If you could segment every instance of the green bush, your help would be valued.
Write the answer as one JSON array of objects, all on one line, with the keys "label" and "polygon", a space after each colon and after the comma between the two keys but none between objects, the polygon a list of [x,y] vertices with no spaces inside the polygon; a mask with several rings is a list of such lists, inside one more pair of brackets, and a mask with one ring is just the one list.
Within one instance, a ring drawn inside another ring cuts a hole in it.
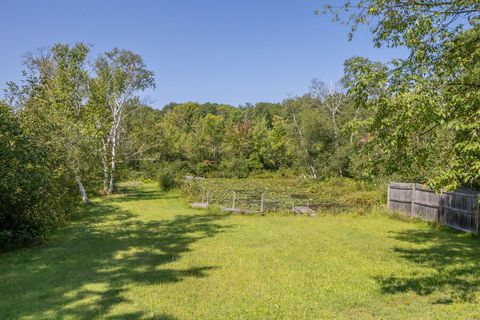
[{"label": "green bush", "polygon": [[9,107],[4,104],[0,103],[0,247],[5,248],[20,245],[32,244],[45,238],[50,230],[61,224],[65,221],[65,213],[71,209],[73,203],[69,197],[69,188],[62,183],[61,176],[53,174],[53,165],[46,149],[39,146],[23,131],[18,120]]},{"label": "green bush", "polygon": [[181,188],[181,192],[185,199],[195,202],[200,201],[201,197],[205,195],[205,185],[203,184],[203,180],[191,180],[182,184]]},{"label": "green bush", "polygon": [[235,158],[231,158],[229,159],[225,159],[221,162],[220,167],[221,176],[228,178],[244,178],[248,177],[251,170],[249,166],[248,160],[241,159]]},{"label": "green bush", "polygon": [[178,187],[179,186],[179,182],[173,169],[166,167],[168,168],[163,168],[158,171],[158,178],[159,186],[162,190],[167,191]]}]

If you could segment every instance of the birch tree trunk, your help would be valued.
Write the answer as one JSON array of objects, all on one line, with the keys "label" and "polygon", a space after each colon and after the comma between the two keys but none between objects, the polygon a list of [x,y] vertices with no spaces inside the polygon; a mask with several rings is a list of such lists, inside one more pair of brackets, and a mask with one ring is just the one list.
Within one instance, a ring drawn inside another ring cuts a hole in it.
[{"label": "birch tree trunk", "polygon": [[300,142],[301,145],[306,155],[307,159],[310,163],[309,166],[311,178],[315,179],[317,178],[316,173],[316,171],[313,160],[311,158],[305,143],[304,138],[299,125],[297,122],[295,113],[292,109],[292,115],[295,127],[296,127],[299,136]]},{"label": "birch tree trunk", "polygon": [[[135,93],[150,88],[155,87],[154,73],[146,69],[146,66],[141,56],[130,51],[124,50],[115,49],[105,53],[96,60],[95,69],[97,76],[96,81],[99,85],[99,93],[104,97],[107,104],[105,107],[109,109],[112,121],[110,131],[108,138],[109,148],[105,148],[110,152],[110,174],[108,178],[106,172],[108,172],[107,157],[104,160],[104,178],[108,183],[107,193],[114,193],[115,184],[117,148],[121,142],[119,137],[122,123],[122,119],[126,116],[125,111],[128,107],[128,103],[134,103],[135,98]],[[104,153],[106,154],[104,144]]]},{"label": "birch tree trunk", "polygon": [[76,178],[76,182],[78,186],[80,194],[81,194],[83,204],[89,204],[90,202],[90,200],[87,194],[80,177],[78,174],[75,178]]},{"label": "birch tree trunk", "polygon": [[111,158],[110,179],[108,193],[110,194],[114,192],[115,175],[116,165],[116,156],[117,136],[117,124],[114,124],[112,128],[111,145]]},{"label": "birch tree trunk", "polygon": [[109,189],[109,182],[108,163],[108,156],[107,141],[104,140],[106,139],[102,139],[103,146],[102,155],[103,175],[103,189],[105,193],[108,193]]},{"label": "birch tree trunk", "polygon": [[337,111],[338,110],[334,109],[332,111],[332,121],[334,133],[334,143],[335,149],[338,149],[339,145],[339,139],[337,119]]}]

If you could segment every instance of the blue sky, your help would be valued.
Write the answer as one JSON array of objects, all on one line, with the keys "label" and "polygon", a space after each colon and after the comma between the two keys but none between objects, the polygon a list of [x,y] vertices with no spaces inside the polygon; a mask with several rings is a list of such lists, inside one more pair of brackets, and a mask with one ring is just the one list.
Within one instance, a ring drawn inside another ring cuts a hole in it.
[{"label": "blue sky", "polygon": [[[170,102],[182,102],[189,101],[226,103],[234,105],[264,101],[280,101],[291,95],[300,95],[307,91],[310,80],[315,77],[326,82],[334,82],[343,75],[343,60],[354,55],[365,56],[375,60],[385,61],[403,54],[401,49],[373,48],[371,37],[366,29],[360,30],[350,43],[347,38],[347,27],[331,22],[330,17],[315,15],[313,11],[329,1],[322,0],[245,0],[241,1],[219,0],[143,0],[51,1],[0,0],[0,88],[2,92],[7,81],[18,81],[21,76],[23,54],[60,42],[65,43],[85,42],[92,45],[93,58],[103,51],[117,47],[134,51],[143,57],[148,67],[155,72],[157,88],[143,94],[154,107],[161,107]],[[341,3],[341,0],[330,0],[330,3]]]}]

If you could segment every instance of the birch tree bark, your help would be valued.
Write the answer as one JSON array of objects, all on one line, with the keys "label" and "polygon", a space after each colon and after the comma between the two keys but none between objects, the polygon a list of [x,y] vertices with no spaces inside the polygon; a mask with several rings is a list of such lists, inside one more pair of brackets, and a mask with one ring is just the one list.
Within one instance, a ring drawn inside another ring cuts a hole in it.
[{"label": "birch tree bark", "polygon": [[110,171],[110,175],[108,191],[109,194],[114,192],[114,187],[116,170],[116,166],[117,144],[117,137],[118,139],[117,133],[118,135],[117,125],[114,124],[112,128],[113,128],[111,138],[111,158]]},{"label": "birch tree bark", "polygon": [[340,84],[331,85],[327,87],[324,82],[320,81],[317,79],[313,79],[310,87],[310,91],[313,97],[319,100],[326,112],[328,112],[330,119],[331,119],[334,137],[334,146],[336,150],[339,146],[339,131],[338,116],[342,111],[343,106],[345,105],[346,99],[345,95],[342,93]]},{"label": "birch tree bark", "polygon": [[102,141],[102,157],[103,177],[103,189],[106,194],[108,192],[109,182],[109,177],[108,156],[108,138],[103,138]]},{"label": "birch tree bark", "polygon": [[299,124],[297,121],[295,111],[291,106],[290,109],[292,116],[293,122],[299,137],[301,147],[305,153],[307,160],[309,163],[309,169],[311,178],[316,179],[317,177],[314,161],[311,157],[307,147],[305,139]]},{"label": "birch tree bark", "polygon": [[90,200],[84,187],[80,177],[78,174],[75,178],[82,198],[82,203],[85,204],[89,204],[90,202]]}]

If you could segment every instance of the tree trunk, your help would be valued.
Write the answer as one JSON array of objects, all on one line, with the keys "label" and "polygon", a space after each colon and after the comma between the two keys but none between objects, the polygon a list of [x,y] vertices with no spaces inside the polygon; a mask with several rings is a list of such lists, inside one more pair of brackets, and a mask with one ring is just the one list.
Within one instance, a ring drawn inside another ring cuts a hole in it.
[{"label": "tree trunk", "polygon": [[292,109],[292,113],[294,124],[297,130],[299,137],[300,143],[306,155],[307,159],[310,163],[309,167],[310,171],[311,178],[315,179],[317,178],[315,169],[314,162],[311,158],[305,143],[304,138],[299,125],[297,122],[295,113]]},{"label": "tree trunk", "polygon": [[[351,129],[350,137],[349,142],[351,146],[353,144],[354,134],[354,130]],[[354,118],[355,122],[357,120],[358,116],[358,109],[355,109]]]},{"label": "tree trunk", "polygon": [[116,126],[114,123],[111,140],[111,162],[110,179],[108,191],[109,195],[110,194],[114,192],[115,173],[116,167],[116,154],[117,134]]},{"label": "tree trunk", "polygon": [[334,145],[337,150],[339,146],[338,137],[338,128],[336,116],[336,110],[332,111],[332,118],[334,134]]},{"label": "tree trunk", "polygon": [[80,176],[77,175],[76,177],[76,181],[79,189],[79,191],[81,195],[83,204],[89,204],[90,202],[90,200],[82,183],[81,180]]},{"label": "tree trunk", "polygon": [[108,164],[108,157],[107,142],[103,139],[102,138],[103,146],[102,162],[103,168],[103,189],[105,193],[108,193],[109,189],[108,190],[109,184]]},{"label": "tree trunk", "polygon": [[[336,108],[332,110],[332,118],[334,134],[334,141],[335,153],[337,153],[339,148],[339,137],[337,119],[336,117],[337,113]],[[343,176],[343,172],[341,167],[338,168],[338,169],[340,176]]]},{"label": "tree trunk", "polygon": [[315,179],[317,178],[316,174],[316,170],[314,166],[312,165],[310,165],[311,177],[311,178]]}]

